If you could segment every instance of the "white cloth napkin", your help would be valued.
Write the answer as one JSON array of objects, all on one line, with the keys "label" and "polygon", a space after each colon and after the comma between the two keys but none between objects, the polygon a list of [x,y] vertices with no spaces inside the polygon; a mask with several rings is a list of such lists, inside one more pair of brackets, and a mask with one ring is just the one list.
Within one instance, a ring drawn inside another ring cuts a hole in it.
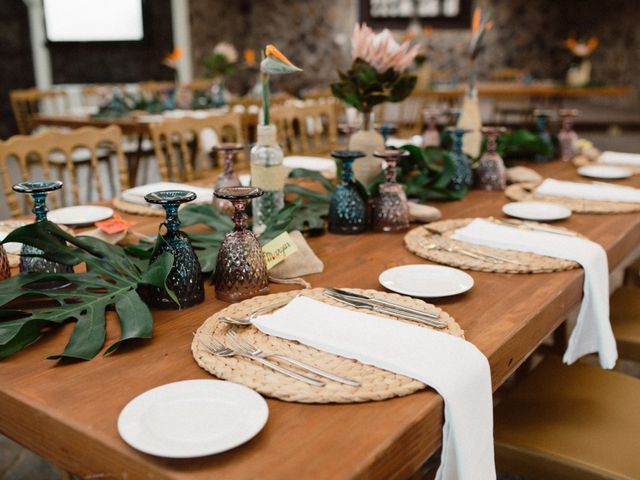
[{"label": "white cloth napkin", "polygon": [[596,183],[582,183],[567,181],[562,181],[548,178],[544,180],[534,191],[541,195],[559,196],[564,197],[592,200],[632,203],[640,203],[640,190],[631,187]]},{"label": "white cloth napkin", "polygon": [[527,231],[500,225],[481,219],[475,219],[470,224],[457,230],[451,237],[456,240],[500,248],[534,253],[578,262],[584,268],[584,294],[576,325],[570,337],[563,361],[569,365],[582,356],[592,353],[598,352],[601,367],[609,369],[614,368],[617,358],[617,349],[609,318],[609,273],[606,252],[599,244],[583,238],[564,236],[550,233]]},{"label": "white cloth napkin", "polygon": [[386,144],[387,147],[400,148],[405,145],[409,145],[422,146],[422,137],[419,135],[415,135],[409,138],[404,138],[388,137]]},{"label": "white cloth napkin", "polygon": [[165,190],[185,190],[194,192],[197,196],[195,203],[201,203],[212,202],[213,198],[213,190],[214,189],[185,184],[169,182],[160,182],[144,185],[128,189],[122,192],[121,195],[122,200],[132,203],[144,205],[150,205],[144,200],[144,196],[153,192]]},{"label": "white cloth napkin", "polygon": [[415,325],[377,316],[336,307],[301,295],[273,314],[256,318],[252,323],[267,334],[298,341],[318,349],[414,378],[432,387],[445,399],[445,421],[443,429],[442,460],[437,476],[437,480],[487,480],[496,478],[494,462],[492,400],[490,369],[487,359],[474,345],[460,338]]},{"label": "white cloth napkin", "polygon": [[598,160],[599,163],[609,164],[616,165],[625,165],[640,166],[640,154],[629,153],[608,151],[603,151]]}]

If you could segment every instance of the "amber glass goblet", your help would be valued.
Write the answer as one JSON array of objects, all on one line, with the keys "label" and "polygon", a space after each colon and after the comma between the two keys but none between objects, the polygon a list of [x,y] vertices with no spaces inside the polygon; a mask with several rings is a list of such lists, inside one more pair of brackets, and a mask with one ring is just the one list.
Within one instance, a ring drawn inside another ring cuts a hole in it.
[{"label": "amber glass goblet", "polygon": [[502,158],[496,151],[498,136],[506,133],[506,128],[494,126],[496,127],[482,127],[482,133],[487,137],[487,150],[481,157],[479,161],[475,172],[476,178],[476,186],[485,190],[505,190],[507,179],[506,169]]},{"label": "amber glass goblet", "polygon": [[408,156],[409,152],[405,150],[397,149],[388,149],[381,152],[377,151],[372,154],[376,157],[384,159],[387,165],[385,172],[386,181],[379,186],[378,194],[373,197],[373,209],[372,230],[382,232],[391,232],[404,230],[408,229],[410,225],[409,212],[407,198],[402,185],[398,184],[396,180],[396,165],[400,158]]},{"label": "amber glass goblet", "polygon": [[237,302],[254,296],[268,293],[269,289],[267,268],[264,255],[256,236],[247,228],[248,218],[245,209],[250,200],[263,195],[263,191],[256,187],[250,187],[236,186],[217,189],[213,194],[220,199],[230,201],[234,208],[233,219],[235,225],[234,230],[226,235],[218,253],[214,278],[216,297],[221,300],[228,302]]}]

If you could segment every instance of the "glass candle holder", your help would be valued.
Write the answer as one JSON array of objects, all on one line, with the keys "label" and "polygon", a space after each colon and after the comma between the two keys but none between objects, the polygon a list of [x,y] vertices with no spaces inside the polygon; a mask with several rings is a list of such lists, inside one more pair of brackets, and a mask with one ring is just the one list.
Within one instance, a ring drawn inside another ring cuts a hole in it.
[{"label": "glass candle holder", "polygon": [[341,150],[331,152],[332,157],[341,161],[342,167],[342,181],[336,188],[331,197],[328,220],[328,230],[333,233],[342,234],[354,234],[361,233],[367,230],[368,224],[368,207],[367,202],[359,190],[357,185],[353,177],[353,162],[357,159],[367,156],[364,152],[351,150]]},{"label": "glass candle holder", "polygon": [[470,188],[473,183],[473,177],[470,158],[462,151],[463,140],[463,136],[472,130],[457,128],[450,128],[448,130],[452,138],[454,148],[451,152],[451,156],[455,166],[455,170],[449,185],[449,188],[456,190],[460,190],[464,188]]},{"label": "glass candle holder", "polygon": [[[13,190],[20,193],[26,193],[31,195],[33,199],[33,207],[32,211],[35,216],[35,222],[42,222],[47,220],[47,215],[48,209],[46,203],[47,193],[61,189],[64,184],[60,181],[34,181],[32,182],[24,182],[13,185]],[[73,267],[49,260],[41,256],[44,252],[40,249],[23,243],[21,250],[20,263],[20,272],[37,272],[60,273],[73,273]]]},{"label": "glass candle holder", "polygon": [[237,302],[254,296],[268,293],[269,289],[267,268],[264,254],[256,237],[247,227],[248,217],[245,210],[247,205],[252,199],[260,197],[264,193],[261,189],[254,187],[241,187],[224,187],[215,191],[214,195],[218,198],[230,201],[234,208],[233,220],[235,225],[234,230],[226,235],[218,253],[214,277],[216,297],[221,300],[228,302]]},{"label": "glass candle holder", "polygon": [[[551,136],[548,130],[548,119],[550,118],[552,111],[536,109],[534,112],[534,116],[536,121],[537,135],[547,147],[549,151],[553,152],[553,145]],[[539,153],[534,156],[534,161],[539,162],[546,162],[550,161],[552,156],[545,153]]]},{"label": "glass candle holder", "polygon": [[495,127],[483,127],[482,132],[487,139],[487,149],[480,158],[476,170],[476,186],[485,190],[504,190],[506,187],[507,175],[505,166],[503,160],[496,150],[498,136],[506,132],[506,128],[494,126]]},{"label": "glass candle holder", "polygon": [[379,124],[376,128],[382,136],[384,141],[385,147],[389,136],[397,133],[397,127],[395,123],[387,122]]},{"label": "glass candle holder", "polygon": [[[212,148],[212,154],[222,153],[223,157],[223,170],[216,179],[214,190],[225,187],[232,186],[240,186],[241,182],[234,170],[234,161],[238,152],[244,148],[242,144],[232,143],[223,143]],[[214,197],[213,202],[214,206],[220,211],[229,214],[233,213],[233,205],[228,201]]]},{"label": "glass candle holder", "polygon": [[179,230],[180,224],[178,209],[180,204],[194,200],[197,196],[194,192],[179,190],[167,190],[146,194],[145,199],[148,203],[161,205],[165,210],[166,217],[164,223],[167,232],[162,236],[162,240],[155,248],[150,260],[151,265],[163,251],[173,253],[174,259],[173,266],[166,280],[166,284],[174,293],[181,305],[177,305],[162,288],[147,285],[141,290],[141,294],[146,303],[154,307],[167,309],[184,308],[200,303],[204,300],[204,279],[199,261],[186,235]]},{"label": "glass candle holder", "polygon": [[410,153],[405,150],[390,149],[380,152],[374,152],[374,156],[384,159],[387,165],[385,172],[385,182],[379,186],[379,190],[377,194],[373,199],[373,204],[372,227],[373,231],[388,232],[400,231],[408,229],[410,225],[408,204],[406,195],[401,185],[396,182],[396,165],[400,158],[408,156]]},{"label": "glass candle holder", "polygon": [[438,147],[440,144],[440,132],[438,131],[436,121],[440,111],[435,109],[428,109],[424,111],[424,122],[426,126],[422,136],[422,146],[425,147],[431,146]]},{"label": "glass candle holder", "polygon": [[575,109],[561,109],[559,112],[562,124],[561,129],[558,134],[558,140],[560,148],[561,157],[563,161],[571,161],[578,153],[578,136],[573,127],[573,121],[579,112]]}]

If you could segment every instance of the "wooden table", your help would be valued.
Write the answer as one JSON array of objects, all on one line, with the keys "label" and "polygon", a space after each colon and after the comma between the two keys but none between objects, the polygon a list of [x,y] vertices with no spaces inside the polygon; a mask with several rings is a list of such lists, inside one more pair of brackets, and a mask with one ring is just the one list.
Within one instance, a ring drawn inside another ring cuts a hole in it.
[{"label": "wooden table", "polygon": [[[71,330],[68,325],[0,364],[0,431],[67,470],[98,478],[283,479],[407,478],[440,446],[444,402],[431,390],[381,402],[344,405],[307,405],[268,400],[271,415],[265,429],[249,443],[223,454],[192,460],[167,460],[143,454],[129,447],[119,438],[115,424],[120,410],[134,397],[151,388],[177,380],[211,377],[197,366],[190,352],[192,332],[209,316],[226,305],[215,299],[213,290],[207,286],[205,303],[183,311],[155,312],[154,339],[125,347],[113,355],[86,362],[57,364],[44,358],[62,350]],[[470,340],[489,358],[495,390],[565,318],[581,299],[583,278],[582,269],[559,273],[523,275],[470,272],[476,284],[467,294],[435,302],[455,317]],[[315,286],[339,286],[379,289],[377,275],[386,268],[401,264],[426,263],[403,248],[403,234],[370,234],[355,236],[324,235],[309,242],[325,264],[325,272],[306,278]],[[569,227],[604,245],[612,269],[640,242],[640,214],[598,215],[577,214],[558,224]],[[446,218],[498,215],[506,200],[502,193],[473,191],[464,201],[438,204]],[[541,173],[559,178],[577,178],[573,166],[557,162],[536,167]],[[137,229],[154,232],[159,218],[138,218]],[[109,319],[107,345],[120,334],[116,321]],[[284,291],[286,287],[273,285],[272,291]],[[625,183],[640,186],[637,178]]]}]

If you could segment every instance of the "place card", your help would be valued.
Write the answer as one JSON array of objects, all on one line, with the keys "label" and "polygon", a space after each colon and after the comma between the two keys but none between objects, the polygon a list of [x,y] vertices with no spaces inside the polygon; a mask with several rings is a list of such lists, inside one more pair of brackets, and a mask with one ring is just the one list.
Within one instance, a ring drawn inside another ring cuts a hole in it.
[{"label": "place card", "polygon": [[129,228],[135,224],[135,222],[129,222],[125,220],[118,214],[114,214],[113,217],[106,220],[95,223],[96,227],[105,233],[111,235],[118,233],[124,232],[128,231]]},{"label": "place card", "polygon": [[284,232],[275,238],[262,247],[267,265],[268,270],[275,266],[297,251],[298,249],[288,232]]}]

